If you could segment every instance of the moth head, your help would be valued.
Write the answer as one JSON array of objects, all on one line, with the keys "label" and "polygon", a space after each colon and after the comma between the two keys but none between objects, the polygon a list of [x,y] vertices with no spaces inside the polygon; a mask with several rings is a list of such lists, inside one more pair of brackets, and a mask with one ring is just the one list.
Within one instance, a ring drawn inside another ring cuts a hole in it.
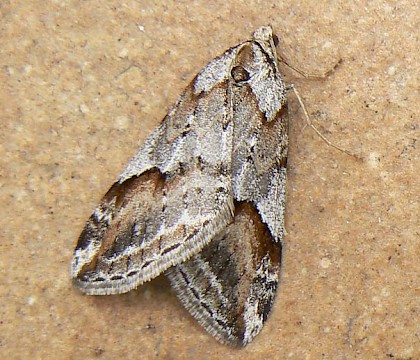
[{"label": "moth head", "polygon": [[263,47],[266,52],[270,53],[273,58],[277,58],[276,48],[279,44],[279,39],[276,34],[274,34],[272,29],[271,26],[262,26],[254,32],[253,37],[254,41],[259,43],[261,47]]}]

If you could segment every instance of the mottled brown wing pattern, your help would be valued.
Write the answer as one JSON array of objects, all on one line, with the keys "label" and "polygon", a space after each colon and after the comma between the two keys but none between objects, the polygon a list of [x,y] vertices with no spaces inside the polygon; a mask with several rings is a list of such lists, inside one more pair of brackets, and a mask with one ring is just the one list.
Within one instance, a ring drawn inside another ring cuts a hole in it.
[{"label": "mottled brown wing pattern", "polygon": [[260,331],[271,309],[277,289],[281,257],[281,244],[274,241],[271,234],[266,225],[262,222],[257,210],[251,204],[244,202],[236,205],[234,221],[216,238],[203,248],[201,252],[183,263],[169,269],[167,275],[180,300],[188,310],[206,330],[222,342],[237,346],[243,346],[250,342]]},{"label": "mottled brown wing pattern", "polygon": [[[121,176],[105,196],[89,220],[79,239],[72,262],[72,275],[77,286],[85,293],[101,295],[126,292],[155,277],[171,266],[183,261],[198,251],[233,219],[233,199],[230,172],[233,124],[229,120],[226,100],[227,80],[222,78],[209,89],[201,90],[194,87],[200,79],[201,75],[188,87],[179,102],[145,143]],[[213,61],[216,66],[224,65],[230,51]]]},{"label": "mottled brown wing pattern", "polygon": [[[169,269],[167,274],[182,303],[204,328],[222,342],[239,346],[246,345],[259,333],[271,309],[276,293],[281,262],[281,241],[284,235],[284,218],[286,171],[288,143],[288,125],[287,102],[276,112],[270,113],[259,107],[257,92],[263,88],[267,96],[281,86],[280,79],[275,76],[278,72],[275,63],[267,64],[260,60],[268,55],[259,45],[252,42],[243,46],[235,58],[234,68],[241,80],[240,84],[236,84],[234,73],[231,81],[235,82],[231,87],[234,129],[232,157],[232,180],[235,202],[235,214],[233,223],[227,226],[225,230],[199,253],[183,263]],[[264,74],[264,80],[260,80],[257,89],[251,80],[260,74]],[[260,85],[266,80],[268,84]]]},{"label": "mottled brown wing pattern", "polygon": [[281,244],[284,234],[284,218],[287,148],[287,90],[279,72],[271,27],[262,27],[255,32],[252,39],[230,49],[206,65],[187,88],[179,101],[130,162],[116,183],[112,186],[90,218],[78,241],[71,267],[73,281],[84,293],[101,295],[126,292],[165,272],[183,304],[205,329],[222,342],[234,345],[246,345],[259,333],[271,309],[277,289],[281,258]]}]

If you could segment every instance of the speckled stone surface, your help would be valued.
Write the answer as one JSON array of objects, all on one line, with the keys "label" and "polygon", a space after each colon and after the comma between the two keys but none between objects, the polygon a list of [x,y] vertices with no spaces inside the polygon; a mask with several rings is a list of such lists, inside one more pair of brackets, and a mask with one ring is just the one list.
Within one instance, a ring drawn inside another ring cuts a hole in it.
[{"label": "speckled stone surface", "polygon": [[[0,258],[0,359],[15,359],[416,359],[420,359],[419,202],[420,193],[419,162],[419,17],[417,1],[283,1],[235,1],[221,1],[19,1],[3,1],[0,6]],[[257,27],[270,23],[281,40],[280,53],[293,65],[307,72],[320,73],[331,68],[341,57],[343,64],[326,80],[305,80],[286,68],[287,81],[296,84],[316,125],[333,143],[360,155],[360,162],[326,145],[314,132],[306,128],[302,112],[292,94],[289,101],[291,122],[287,219],[281,287],[271,316],[261,334],[246,349],[234,349],[221,345],[201,329],[180,304],[162,277],[123,296],[85,297],[70,283],[69,264],[75,243],[91,211],[138,147],[162,118],[192,77],[211,59],[249,36]]]}]

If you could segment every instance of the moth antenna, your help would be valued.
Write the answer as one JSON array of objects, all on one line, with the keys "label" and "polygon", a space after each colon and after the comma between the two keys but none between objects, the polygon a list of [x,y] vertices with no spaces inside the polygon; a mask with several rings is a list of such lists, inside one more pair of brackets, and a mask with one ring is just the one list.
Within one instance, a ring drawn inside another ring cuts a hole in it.
[{"label": "moth antenna", "polygon": [[328,77],[334,72],[335,72],[338,67],[343,63],[343,59],[339,59],[335,65],[330,69],[322,74],[318,74],[308,73],[291,65],[281,56],[279,56],[279,61],[281,62],[294,71],[304,77],[308,79],[324,79]]}]

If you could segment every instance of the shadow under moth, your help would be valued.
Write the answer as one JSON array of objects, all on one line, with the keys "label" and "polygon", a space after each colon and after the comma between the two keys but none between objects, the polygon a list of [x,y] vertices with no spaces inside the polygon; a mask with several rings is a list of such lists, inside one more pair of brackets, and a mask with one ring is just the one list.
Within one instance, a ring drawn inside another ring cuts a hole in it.
[{"label": "shadow under moth", "polygon": [[71,264],[71,275],[76,286],[84,293],[91,295],[104,295],[125,293],[164,273],[184,306],[208,332],[223,343],[240,346],[248,344],[259,333],[271,310],[277,290],[281,263],[281,243],[284,236],[284,220],[286,173],[288,138],[287,87],[279,72],[274,36],[271,27],[265,26],[258,29],[249,40],[229,49],[206,65],[187,87],[178,101],[140,149],[94,211],[79,238]]}]

